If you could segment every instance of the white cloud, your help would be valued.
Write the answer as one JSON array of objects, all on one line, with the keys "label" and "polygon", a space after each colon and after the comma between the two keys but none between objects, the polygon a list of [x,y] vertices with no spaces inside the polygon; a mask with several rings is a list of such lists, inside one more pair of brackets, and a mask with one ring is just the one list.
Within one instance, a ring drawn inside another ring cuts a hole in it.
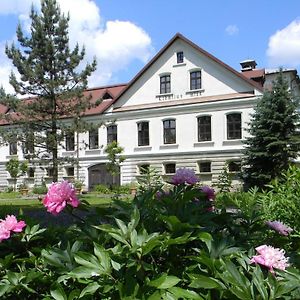
[{"label": "white cloud", "polygon": [[278,31],[269,38],[268,48],[266,53],[268,58],[269,64],[272,67],[284,66],[295,67],[300,65],[300,20],[295,20],[286,27]]},{"label": "white cloud", "polygon": [[[72,48],[78,42],[82,47],[84,44],[86,51],[86,57],[84,62],[91,62],[95,56],[98,63],[97,70],[92,76],[89,83],[90,86],[97,86],[109,83],[113,76],[123,69],[127,68],[129,64],[135,60],[139,60],[145,63],[150,57],[153,51],[149,35],[140,27],[129,21],[111,20],[105,22],[101,17],[100,10],[98,6],[92,0],[57,0],[63,13],[70,13],[69,31],[70,43]],[[28,15],[31,5],[32,0],[12,0],[5,4],[0,1],[0,14],[10,14],[15,13],[19,18],[22,25],[26,29],[29,23]],[[6,87],[5,76],[9,63],[5,56],[4,52],[0,50],[0,62],[3,61],[3,65],[0,65],[0,84]],[[36,0],[34,4],[38,6],[39,0]],[[9,70],[6,81],[8,81]]]},{"label": "white cloud", "polygon": [[237,35],[239,32],[239,28],[235,25],[228,25],[225,29],[225,31],[227,34],[232,36],[233,35]]}]

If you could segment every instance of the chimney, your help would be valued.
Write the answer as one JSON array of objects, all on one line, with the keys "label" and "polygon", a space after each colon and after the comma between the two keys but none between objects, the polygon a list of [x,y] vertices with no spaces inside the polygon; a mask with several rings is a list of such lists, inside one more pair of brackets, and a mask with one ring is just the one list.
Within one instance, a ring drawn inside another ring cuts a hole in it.
[{"label": "chimney", "polygon": [[245,60],[241,62],[240,61],[241,68],[241,72],[250,71],[255,69],[257,64],[255,60],[249,59],[250,60]]}]

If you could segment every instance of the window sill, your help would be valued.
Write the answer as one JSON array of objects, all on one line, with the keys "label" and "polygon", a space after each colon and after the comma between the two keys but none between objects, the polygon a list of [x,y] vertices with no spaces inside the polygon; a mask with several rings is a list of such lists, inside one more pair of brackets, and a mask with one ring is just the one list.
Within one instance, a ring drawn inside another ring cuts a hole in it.
[{"label": "window sill", "polygon": [[174,97],[173,93],[167,93],[163,94],[157,94],[155,97],[159,99],[159,101],[167,100],[171,100],[175,98]]},{"label": "window sill", "polygon": [[134,148],[134,151],[151,151],[152,150],[152,146],[138,146]]},{"label": "window sill", "polygon": [[100,155],[101,154],[101,150],[98,148],[96,149],[91,149],[85,150],[85,154],[88,155],[95,155],[99,154]]},{"label": "window sill", "polygon": [[232,140],[226,140],[222,142],[223,146],[238,145],[242,145],[242,139],[234,139]]},{"label": "window sill", "polygon": [[162,144],[164,145],[160,145],[159,148],[162,149],[176,149],[180,146],[177,144]]},{"label": "window sill", "polygon": [[200,96],[206,91],[203,89],[199,89],[195,90],[192,90],[184,92],[186,93],[186,94],[191,96],[192,97]]},{"label": "window sill", "polygon": [[62,152],[62,156],[74,156],[75,152],[76,151],[64,151],[66,152]]},{"label": "window sill", "polygon": [[184,63],[178,63],[173,65],[173,67],[177,67],[186,66],[186,63],[182,62]]},{"label": "window sill", "polygon": [[204,141],[202,142],[198,142],[194,143],[194,147],[212,147],[214,146],[214,142],[210,141]]},{"label": "window sill", "polygon": [[204,176],[202,175],[212,176],[212,172],[200,172],[195,174],[197,175]]},{"label": "window sill", "polygon": [[17,154],[14,154],[6,156],[7,159],[18,158],[18,155]]}]

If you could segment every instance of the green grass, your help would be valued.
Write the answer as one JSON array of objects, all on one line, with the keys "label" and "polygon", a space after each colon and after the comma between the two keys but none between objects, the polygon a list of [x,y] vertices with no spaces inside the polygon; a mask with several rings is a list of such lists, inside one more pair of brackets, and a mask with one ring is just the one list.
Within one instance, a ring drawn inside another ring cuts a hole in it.
[{"label": "green grass", "polygon": [[[25,197],[20,195],[18,192],[14,192],[10,193],[0,193],[0,206],[6,206],[18,208],[18,207],[25,208],[42,208],[43,206],[37,195],[29,195]],[[88,201],[91,205],[95,206],[102,205],[107,205],[111,203],[112,201],[112,195],[105,195],[105,196],[93,193],[89,193],[87,194],[79,195],[79,199]],[[123,197],[124,201],[130,201],[131,197],[129,196],[125,196],[127,197]]]}]

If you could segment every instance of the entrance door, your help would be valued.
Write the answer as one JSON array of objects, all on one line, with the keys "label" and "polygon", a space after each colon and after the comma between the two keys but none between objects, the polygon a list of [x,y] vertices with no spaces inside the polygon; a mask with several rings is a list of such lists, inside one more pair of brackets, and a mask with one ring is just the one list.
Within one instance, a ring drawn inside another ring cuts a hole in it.
[{"label": "entrance door", "polygon": [[89,190],[92,190],[95,185],[100,184],[109,186],[114,185],[120,186],[120,175],[114,176],[113,176],[107,171],[106,166],[105,164],[98,164],[93,166],[88,169],[89,179]]}]

